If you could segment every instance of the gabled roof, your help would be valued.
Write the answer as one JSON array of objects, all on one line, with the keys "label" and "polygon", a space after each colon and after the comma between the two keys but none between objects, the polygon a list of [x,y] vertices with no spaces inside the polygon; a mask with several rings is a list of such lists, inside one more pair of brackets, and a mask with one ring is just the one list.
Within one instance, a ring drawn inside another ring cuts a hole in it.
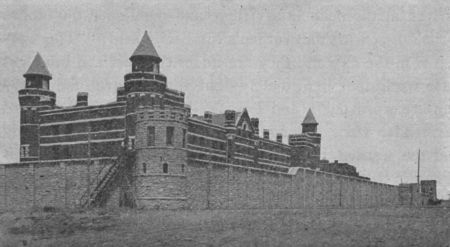
[{"label": "gabled roof", "polygon": [[303,124],[318,124],[318,123],[315,118],[313,114],[311,109],[309,109],[302,123]]},{"label": "gabled roof", "polygon": [[52,78],[51,74],[48,69],[43,59],[39,53],[39,51],[35,56],[30,66],[24,75],[24,76],[31,75],[43,75]]},{"label": "gabled roof", "polygon": [[246,108],[244,108],[241,114],[237,116],[236,117],[236,127],[242,127],[245,121],[246,124],[247,122],[247,126],[252,133],[254,130],[251,124],[251,120],[249,116],[248,112]]},{"label": "gabled roof", "polygon": [[[225,114],[223,113],[221,114],[213,114],[212,117],[212,123],[217,125],[224,126],[225,124]],[[240,118],[241,112],[235,112],[235,124],[237,124],[237,123]]]},{"label": "gabled roof", "polygon": [[149,36],[147,31],[146,30],[139,44],[135,50],[130,58],[130,59],[136,56],[149,56],[157,59],[159,62],[163,60],[159,57],[159,56]]}]

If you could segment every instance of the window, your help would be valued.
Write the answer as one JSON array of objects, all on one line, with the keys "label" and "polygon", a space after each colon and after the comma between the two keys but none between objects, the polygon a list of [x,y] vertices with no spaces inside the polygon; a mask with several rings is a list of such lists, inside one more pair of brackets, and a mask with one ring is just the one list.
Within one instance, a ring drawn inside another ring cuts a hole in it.
[{"label": "window", "polygon": [[155,127],[153,126],[148,126],[147,133],[147,146],[155,146]]},{"label": "window", "polygon": [[42,88],[48,90],[49,88],[49,81],[44,79],[42,81]]},{"label": "window", "polygon": [[135,139],[134,135],[132,138],[130,135],[129,139],[129,143],[128,148],[130,150],[135,148]]},{"label": "window", "polygon": [[147,169],[146,163],[143,163],[142,165],[143,173],[146,173]]},{"label": "window", "polygon": [[163,173],[168,173],[168,165],[169,164],[165,163],[163,165]]},{"label": "window", "polygon": [[173,145],[174,139],[173,141],[174,135],[174,127],[167,127],[166,130],[166,145]]},{"label": "window", "polygon": [[20,157],[23,158],[29,157],[29,145],[21,145],[20,148]]},{"label": "window", "polygon": [[186,133],[187,133],[186,129],[183,129],[183,136],[182,143],[182,147],[186,147]]},{"label": "window", "polygon": [[185,165],[183,164],[181,164],[181,172],[184,173],[185,171]]}]

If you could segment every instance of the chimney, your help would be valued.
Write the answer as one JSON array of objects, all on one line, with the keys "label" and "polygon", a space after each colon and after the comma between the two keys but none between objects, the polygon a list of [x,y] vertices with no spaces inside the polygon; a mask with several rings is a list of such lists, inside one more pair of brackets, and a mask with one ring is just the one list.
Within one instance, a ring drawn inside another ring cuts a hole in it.
[{"label": "chimney", "polygon": [[280,143],[282,143],[282,134],[281,133],[277,133],[276,137],[276,141]]},{"label": "chimney", "polygon": [[224,122],[225,127],[235,127],[235,120],[236,122],[235,118],[236,112],[233,110],[225,110],[225,124]]},{"label": "chimney", "polygon": [[204,114],[204,120],[209,123],[212,123],[212,112],[208,111],[205,111]]},{"label": "chimney", "polygon": [[86,92],[79,92],[77,95],[77,99],[76,106],[87,106],[88,104],[88,93]]},{"label": "chimney", "polygon": [[117,94],[116,98],[117,102],[121,102],[126,101],[125,92],[124,87],[118,87],[117,90]]},{"label": "chimney", "polygon": [[264,129],[263,132],[263,138],[266,139],[270,139],[269,129],[268,131],[268,129]]},{"label": "chimney", "polygon": [[254,130],[254,134],[257,136],[259,136],[259,118],[251,118],[251,124]]}]

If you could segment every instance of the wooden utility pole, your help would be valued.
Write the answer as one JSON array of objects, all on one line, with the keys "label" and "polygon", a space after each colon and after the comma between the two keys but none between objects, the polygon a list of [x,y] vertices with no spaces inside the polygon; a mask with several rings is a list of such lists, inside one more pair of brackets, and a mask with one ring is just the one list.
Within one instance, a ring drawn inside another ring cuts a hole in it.
[{"label": "wooden utility pole", "polygon": [[88,156],[87,169],[87,186],[88,200],[87,205],[88,203],[88,207],[90,207],[91,201],[91,197],[90,199],[91,193],[91,189],[90,184],[91,186],[90,175],[91,155],[91,127],[89,124],[88,129],[88,148],[87,152]]},{"label": "wooden utility pole", "polygon": [[420,194],[421,190],[420,175],[420,150],[419,148],[418,155],[418,163],[417,170],[418,168],[417,173],[417,189]]}]

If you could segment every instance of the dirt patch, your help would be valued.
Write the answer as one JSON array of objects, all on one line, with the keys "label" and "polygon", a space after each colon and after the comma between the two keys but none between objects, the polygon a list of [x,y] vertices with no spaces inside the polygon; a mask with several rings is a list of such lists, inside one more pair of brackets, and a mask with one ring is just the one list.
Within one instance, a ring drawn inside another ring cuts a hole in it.
[{"label": "dirt patch", "polygon": [[116,222],[115,218],[111,215],[85,214],[76,214],[61,212],[53,212],[51,213],[45,213],[38,215],[34,215],[16,218],[12,226],[7,229],[10,234],[21,235],[27,234],[43,238],[52,237],[58,235],[70,235],[77,232],[94,231],[103,231],[111,227],[115,226]]}]

